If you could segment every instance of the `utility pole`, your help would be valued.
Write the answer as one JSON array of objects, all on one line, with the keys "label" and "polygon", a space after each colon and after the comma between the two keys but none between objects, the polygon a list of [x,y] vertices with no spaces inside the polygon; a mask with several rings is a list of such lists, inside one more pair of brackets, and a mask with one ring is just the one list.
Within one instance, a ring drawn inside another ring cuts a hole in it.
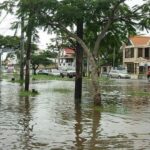
[{"label": "utility pole", "polygon": [[3,51],[4,46],[2,45],[0,48],[0,82],[2,79],[2,62],[1,58]]},{"label": "utility pole", "polygon": [[2,49],[0,49],[0,82],[2,79],[2,66],[1,59]]},{"label": "utility pole", "polygon": [[113,69],[115,69],[115,56],[116,58],[115,53],[115,49],[114,47],[113,54]]},{"label": "utility pole", "polygon": [[[75,104],[79,104],[81,103],[82,93],[82,73],[83,57],[83,49],[79,43],[77,43],[76,50],[76,71],[75,86]],[[77,32],[78,38],[79,36],[82,40],[83,38],[83,21],[84,20],[80,19],[78,20],[77,21]]]},{"label": "utility pole", "polygon": [[21,35],[20,48],[20,80],[23,81],[24,79],[24,16],[22,16],[21,19]]}]

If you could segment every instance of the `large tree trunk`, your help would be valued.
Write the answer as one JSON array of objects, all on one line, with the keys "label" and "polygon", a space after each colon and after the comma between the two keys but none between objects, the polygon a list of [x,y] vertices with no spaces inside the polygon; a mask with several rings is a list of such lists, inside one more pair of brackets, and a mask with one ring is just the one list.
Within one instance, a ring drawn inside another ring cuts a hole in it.
[{"label": "large tree trunk", "polygon": [[32,64],[33,74],[36,75],[37,73],[36,72],[39,66],[38,64],[37,66]]},{"label": "large tree trunk", "polygon": [[89,56],[91,68],[91,75],[92,89],[90,90],[93,90],[92,95],[93,95],[94,105],[101,105],[101,98],[100,87],[98,77],[97,71],[97,67],[93,57],[91,53],[90,52]]},{"label": "large tree trunk", "polygon": [[[76,71],[75,86],[75,103],[79,103],[81,102],[82,92],[82,67],[83,53],[83,49],[79,43],[77,41],[76,52]],[[81,38],[82,40],[83,36],[83,21],[81,20],[77,20],[77,36]]]},{"label": "large tree trunk", "polygon": [[75,38],[81,45],[84,50],[84,51],[87,56],[89,60],[89,62],[91,66],[91,77],[92,87],[91,92],[92,92],[91,94],[93,98],[94,102],[94,105],[96,105],[100,106],[101,104],[101,98],[100,87],[98,77],[97,70],[97,66],[94,58],[92,54],[88,48],[82,40],[75,35],[73,34],[70,35]]},{"label": "large tree trunk", "polygon": [[2,51],[0,49],[0,82],[2,79],[2,64],[1,59]]},{"label": "large tree trunk", "polygon": [[91,133],[92,131],[91,135],[91,139],[89,141],[89,149],[94,150],[92,149],[96,149],[96,144],[94,143],[97,143],[97,139],[99,138],[99,129],[101,128],[100,124],[101,126],[101,112],[98,110],[94,108],[93,107],[91,118],[92,122]]},{"label": "large tree trunk", "polygon": [[30,66],[31,52],[31,41],[32,37],[33,25],[33,21],[34,23],[33,19],[34,21],[32,14],[32,12],[30,12],[29,21],[28,20],[27,35],[27,43],[26,58],[26,65],[25,80],[25,91],[29,91],[30,76]]},{"label": "large tree trunk", "polygon": [[94,105],[96,105],[100,106],[101,104],[101,98],[100,87],[98,77],[97,70],[97,66],[95,61],[96,61],[93,56],[89,49],[88,48],[82,40],[76,36],[72,35],[72,37],[76,38],[79,43],[80,43],[84,50],[84,51],[88,58],[91,66],[91,79],[92,85],[91,94],[93,98],[94,102]]},{"label": "large tree trunk", "polygon": [[33,74],[36,75],[36,68],[33,68]]},{"label": "large tree trunk", "polygon": [[64,26],[60,25],[55,25],[57,26],[63,30],[71,37],[77,40],[80,45],[81,45],[83,49],[85,54],[86,54],[88,58],[92,69],[91,72],[92,83],[93,87],[91,88],[93,88],[93,92],[91,93],[93,97],[94,103],[94,105],[99,105],[100,107],[101,103],[101,100],[100,87],[98,80],[97,69],[96,63],[92,54],[82,39],[81,39],[75,34],[66,29]]},{"label": "large tree trunk", "polygon": [[28,43],[29,41],[26,55],[26,65],[25,78],[25,91],[29,91],[30,75],[30,58],[31,48],[30,44],[31,46],[31,40],[30,42],[31,37],[28,37]]}]

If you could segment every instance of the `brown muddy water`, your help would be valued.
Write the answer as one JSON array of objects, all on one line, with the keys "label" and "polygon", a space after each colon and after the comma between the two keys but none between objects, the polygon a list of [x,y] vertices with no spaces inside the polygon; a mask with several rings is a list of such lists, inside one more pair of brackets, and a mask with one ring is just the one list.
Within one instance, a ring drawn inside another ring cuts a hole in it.
[{"label": "brown muddy water", "polygon": [[[52,81],[38,82],[31,84],[31,89],[34,88],[39,91],[39,95],[27,97],[21,97],[19,94],[21,87],[16,83],[7,82],[4,80],[0,82],[0,150],[150,150],[150,97],[148,94],[150,89],[150,85],[147,81],[129,80],[117,80],[113,83],[109,84],[103,84],[101,87],[103,103],[103,108],[93,107],[93,104],[86,89],[89,85],[86,83],[83,84],[83,95],[81,107],[75,107],[74,102],[74,81]],[[137,91],[143,93],[140,95],[131,95]]]}]

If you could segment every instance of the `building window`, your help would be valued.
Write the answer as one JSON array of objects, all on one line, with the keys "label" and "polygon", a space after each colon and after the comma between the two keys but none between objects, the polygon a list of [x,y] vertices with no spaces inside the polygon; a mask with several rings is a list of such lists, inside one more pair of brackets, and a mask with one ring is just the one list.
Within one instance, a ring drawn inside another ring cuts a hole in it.
[{"label": "building window", "polygon": [[145,67],[144,66],[140,66],[139,69],[139,74],[144,74],[145,72]]},{"label": "building window", "polygon": [[149,48],[145,48],[145,58],[149,58]]},{"label": "building window", "polygon": [[138,48],[138,58],[141,57],[143,57],[143,49],[142,48]]},{"label": "building window", "polygon": [[72,63],[73,61],[73,59],[71,58],[69,58],[67,59],[66,60],[67,63]]},{"label": "building window", "polygon": [[133,58],[134,56],[134,48],[128,48],[130,49],[125,49],[125,58]]},{"label": "building window", "polygon": [[63,59],[60,59],[60,63],[63,63]]}]

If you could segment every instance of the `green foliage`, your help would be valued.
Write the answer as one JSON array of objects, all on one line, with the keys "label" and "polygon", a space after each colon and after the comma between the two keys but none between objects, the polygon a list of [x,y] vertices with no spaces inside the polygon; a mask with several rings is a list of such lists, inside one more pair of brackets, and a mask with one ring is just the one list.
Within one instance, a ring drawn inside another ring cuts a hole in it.
[{"label": "green foliage", "polygon": [[4,10],[8,12],[9,13],[13,13],[14,12],[13,9],[15,6],[15,1],[17,0],[4,0],[4,1],[0,3],[0,11]]},{"label": "green foliage", "polygon": [[58,33],[56,38],[54,38],[50,39],[49,43],[48,44],[47,49],[52,50],[50,51],[58,52],[62,49],[68,47],[74,48],[75,50],[76,45],[76,41],[73,39],[67,39],[69,38],[65,35],[67,34],[64,34]]},{"label": "green foliage", "polygon": [[45,56],[43,57],[52,58],[56,58],[58,54],[57,52],[49,51],[48,50],[41,53],[41,55]]},{"label": "green foliage", "polygon": [[37,94],[39,93],[35,93],[31,91],[22,91],[18,94],[22,97],[33,96],[39,95]]},{"label": "green foliage", "polygon": [[42,54],[36,55],[35,54],[31,56],[31,63],[33,66],[37,65],[41,65],[39,64],[46,66],[53,63],[52,62],[52,61],[48,59],[45,55]]},{"label": "green foliage", "polygon": [[34,70],[34,74],[36,74],[36,70],[38,69],[39,65],[47,66],[55,63],[50,59],[52,58],[56,58],[57,54],[58,53],[53,52],[45,51],[39,54],[32,54],[31,58],[31,62],[33,70]]},{"label": "green foliage", "polygon": [[57,80],[70,81],[75,80],[72,78],[70,78],[66,77],[68,78],[63,78],[59,76],[43,75],[32,75],[32,80]]},{"label": "green foliage", "polygon": [[150,93],[149,92],[139,91],[131,91],[127,93],[132,96],[140,96],[138,97],[145,96],[150,96]]},{"label": "green foliage", "polygon": [[73,24],[76,24],[77,19],[83,18],[84,22],[84,41],[89,48],[93,52],[96,43],[92,41],[96,41],[99,34],[100,35],[103,31],[103,30],[109,21],[111,21],[109,28],[105,31],[104,36],[102,33],[101,38],[101,39],[99,43],[98,53],[98,57],[100,57],[102,63],[113,62],[113,58],[114,48],[115,50],[115,61],[116,65],[122,64],[122,53],[120,50],[121,45],[122,47],[122,42],[126,42],[128,35],[131,35],[136,34],[136,28],[140,25],[143,29],[144,27],[148,28],[149,20],[150,20],[148,16],[146,17],[142,14],[146,14],[146,10],[148,12],[149,8],[145,6],[135,6],[134,8],[130,8],[128,5],[123,2],[120,2],[115,0],[109,1],[110,0],[106,0],[98,1],[100,0],[91,1],[87,0],[87,1],[82,0],[74,1],[76,0],[69,1],[71,0],[63,0],[58,3],[58,8],[57,12],[54,16],[55,18],[54,20],[50,17],[54,22],[68,26],[72,27]]},{"label": "green foliage", "polygon": [[56,88],[52,90],[55,92],[63,93],[67,93],[71,92],[71,90],[66,88],[67,89],[63,88]]},{"label": "green foliage", "polygon": [[0,46],[2,46],[2,45],[7,48],[15,48],[13,49],[18,48],[19,48],[20,42],[20,38],[16,36],[4,36],[0,35]]},{"label": "green foliage", "polygon": [[116,114],[123,114],[123,115],[128,113],[128,112],[127,108],[122,106],[123,107],[119,107],[116,103],[114,99],[114,104],[112,100],[111,103],[107,104],[106,104],[102,107],[94,107],[95,110],[101,112],[110,112]]},{"label": "green foliage", "polygon": [[114,81],[108,77],[100,77],[99,80],[100,83],[103,84],[109,84],[112,83],[110,84],[114,83]]},{"label": "green foliage", "polygon": [[[6,36],[0,35],[0,46],[4,46],[4,48],[10,48],[15,49],[15,53],[12,54],[11,52],[9,53],[8,54],[6,58],[6,59],[9,58],[13,58],[14,56],[14,54],[16,54],[18,59],[20,59],[20,39],[21,41],[20,37],[16,36]],[[35,51],[38,50],[38,48],[36,44],[31,44],[32,53],[33,52]],[[27,48],[27,44],[25,41],[25,50]]]}]

